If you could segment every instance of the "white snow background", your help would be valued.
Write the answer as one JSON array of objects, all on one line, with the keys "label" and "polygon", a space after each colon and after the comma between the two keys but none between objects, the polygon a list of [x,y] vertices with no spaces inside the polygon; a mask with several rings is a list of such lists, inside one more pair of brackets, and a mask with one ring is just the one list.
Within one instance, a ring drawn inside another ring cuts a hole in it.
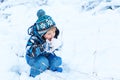
[{"label": "white snow background", "polygon": [[[1,3],[0,4],[0,79],[3,80],[120,80],[120,8],[118,8],[113,10],[107,9],[109,10],[104,10],[104,6],[109,4],[114,5],[115,4],[119,4],[120,0],[113,0],[110,4],[104,2],[106,1],[104,1],[98,6],[92,10],[82,10],[80,5],[86,0],[48,0],[47,4],[45,5],[41,5],[38,0],[6,0],[5,2]],[[30,67],[28,66],[24,57],[26,51],[25,50],[26,43],[30,36],[27,34],[27,30],[37,19],[36,12],[40,9],[44,9],[48,15],[49,15],[53,18],[56,23],[58,28],[59,28],[61,33],[59,37],[63,42],[63,47],[61,51],[61,56],[63,60],[63,65],[62,63],[63,69],[64,69],[62,73],[56,72],[54,72],[47,70],[34,78],[28,76],[29,74],[29,69]]]}]

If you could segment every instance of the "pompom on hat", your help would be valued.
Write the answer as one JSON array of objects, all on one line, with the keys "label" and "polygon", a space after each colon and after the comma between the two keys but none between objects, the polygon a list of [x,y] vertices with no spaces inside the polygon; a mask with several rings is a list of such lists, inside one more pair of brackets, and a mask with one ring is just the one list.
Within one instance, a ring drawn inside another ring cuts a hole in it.
[{"label": "pompom on hat", "polygon": [[42,9],[41,9],[37,11],[37,16],[38,18],[46,14],[44,10]]}]

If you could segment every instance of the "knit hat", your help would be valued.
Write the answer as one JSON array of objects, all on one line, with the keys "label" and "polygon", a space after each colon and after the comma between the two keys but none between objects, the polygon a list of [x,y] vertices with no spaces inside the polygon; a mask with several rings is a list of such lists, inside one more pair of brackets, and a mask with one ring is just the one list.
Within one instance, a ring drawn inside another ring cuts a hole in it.
[{"label": "knit hat", "polygon": [[42,9],[41,9],[37,11],[37,15],[38,19],[36,22],[36,24],[37,30],[40,35],[42,34],[42,35],[46,33],[51,27],[55,25],[55,23],[52,18],[51,16],[47,15],[46,14],[44,10]]}]

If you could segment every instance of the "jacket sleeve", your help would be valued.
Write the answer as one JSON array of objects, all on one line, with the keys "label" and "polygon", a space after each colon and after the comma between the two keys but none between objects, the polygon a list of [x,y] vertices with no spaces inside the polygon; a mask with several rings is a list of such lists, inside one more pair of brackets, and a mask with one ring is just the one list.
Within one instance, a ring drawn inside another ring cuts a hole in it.
[{"label": "jacket sleeve", "polygon": [[43,53],[44,51],[44,47],[43,47],[41,43],[40,45],[38,38],[34,36],[31,36],[27,43],[26,48],[27,50],[26,55],[30,56],[31,57],[36,57]]}]

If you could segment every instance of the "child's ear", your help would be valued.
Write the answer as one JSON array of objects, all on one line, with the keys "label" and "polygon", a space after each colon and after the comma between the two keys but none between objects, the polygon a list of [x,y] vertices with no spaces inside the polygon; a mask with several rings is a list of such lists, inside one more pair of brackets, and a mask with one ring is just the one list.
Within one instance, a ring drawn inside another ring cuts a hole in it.
[{"label": "child's ear", "polygon": [[60,32],[58,28],[56,26],[55,37],[53,38],[57,38]]}]

